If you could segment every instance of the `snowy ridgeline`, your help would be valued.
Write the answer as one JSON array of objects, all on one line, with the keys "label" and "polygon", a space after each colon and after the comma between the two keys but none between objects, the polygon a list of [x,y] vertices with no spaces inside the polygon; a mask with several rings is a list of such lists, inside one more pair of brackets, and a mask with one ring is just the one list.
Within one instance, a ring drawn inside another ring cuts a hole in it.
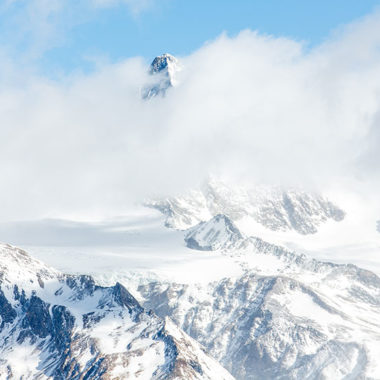
[{"label": "snowy ridgeline", "polygon": [[244,268],[244,274],[206,283],[182,283],[166,281],[145,281],[134,290],[146,307],[151,308],[161,317],[169,316],[187,333],[206,347],[209,353],[215,358],[238,379],[314,379],[321,378],[332,379],[361,378],[380,379],[379,348],[380,334],[380,280],[375,274],[352,265],[340,265],[317,261],[265,242],[257,237],[244,237],[232,222],[224,215],[218,215],[207,222],[202,222],[185,232],[185,240],[190,248],[211,251],[217,250],[222,255],[231,257]]},{"label": "snowy ridgeline", "polygon": [[19,249],[6,245],[0,245],[0,379],[42,379],[46,378],[65,379],[232,379],[231,375],[214,360],[207,355],[197,343],[174,325],[169,319],[161,319],[152,312],[144,310],[129,292],[120,284],[110,287],[98,287],[90,276],[68,276],[46,266]]},{"label": "snowy ridgeline", "polygon": [[148,200],[145,204],[162,212],[166,217],[166,223],[168,227],[184,230],[195,225],[201,221],[205,221],[218,214],[224,214],[234,222],[244,218],[248,218],[272,231],[294,231],[304,235],[316,233],[321,225],[329,220],[340,221],[344,219],[345,213],[330,201],[320,195],[293,189],[284,189],[275,187],[259,186],[249,189],[229,186],[222,182],[215,180],[210,180],[199,190],[192,191],[185,195],[166,199]]}]

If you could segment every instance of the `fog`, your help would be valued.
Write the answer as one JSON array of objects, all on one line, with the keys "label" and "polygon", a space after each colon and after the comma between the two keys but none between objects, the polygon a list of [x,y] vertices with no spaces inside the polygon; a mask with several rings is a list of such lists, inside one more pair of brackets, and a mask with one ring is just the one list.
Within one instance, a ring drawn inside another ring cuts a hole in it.
[{"label": "fog", "polygon": [[187,56],[179,57],[183,69],[177,75],[177,85],[164,96],[142,101],[140,92],[151,80],[148,73],[148,63],[137,57],[118,62],[98,62],[96,71],[86,74],[75,72],[51,80],[15,63],[3,49],[0,64],[2,71],[0,89],[0,219],[4,221],[48,218],[96,219],[121,215],[134,205],[151,196],[172,194],[197,186],[211,174],[237,183],[248,182],[310,187],[319,191],[339,186],[372,189],[378,184],[380,64],[380,13],[375,13],[335,32],[320,46],[309,48],[301,42],[264,35],[247,29],[236,36],[222,35]]}]

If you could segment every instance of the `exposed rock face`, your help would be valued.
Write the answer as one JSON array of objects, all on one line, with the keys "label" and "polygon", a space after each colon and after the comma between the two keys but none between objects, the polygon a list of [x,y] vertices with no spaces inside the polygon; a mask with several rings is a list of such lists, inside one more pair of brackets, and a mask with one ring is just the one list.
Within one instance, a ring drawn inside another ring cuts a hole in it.
[{"label": "exposed rock face", "polygon": [[220,366],[217,362],[206,355],[198,344],[175,326],[170,320],[157,317],[153,312],[145,311],[131,294],[120,284],[110,287],[99,287],[90,276],[67,276],[47,267],[21,250],[10,246],[0,245],[0,317],[0,378],[57,379],[130,379],[134,378],[149,379],[212,379],[216,373],[219,379],[232,379],[231,375]]},{"label": "exposed rock face", "polygon": [[175,74],[179,69],[179,64],[177,59],[173,56],[169,54],[163,54],[163,55],[156,57],[151,64],[150,69],[150,73],[154,78],[153,83],[145,88],[142,95],[144,99],[149,99],[158,96],[164,96],[169,88],[174,86],[175,82]]},{"label": "exposed rock face", "polygon": [[178,61],[175,57],[169,54],[166,53],[162,55],[154,58],[154,60],[152,61],[150,70],[151,74],[156,74],[162,72],[169,72],[173,65],[177,65]]},{"label": "exposed rock face", "polygon": [[200,190],[191,192],[186,195],[172,198],[154,200],[146,202],[147,206],[156,208],[166,216],[166,223],[168,227],[184,230],[202,221],[208,221],[213,215],[224,214],[232,221],[237,221],[245,217],[250,218],[254,221],[273,231],[296,231],[301,234],[309,234],[316,233],[320,225],[329,220],[340,221],[344,219],[344,212],[330,201],[319,195],[296,190],[258,186],[251,189],[230,187],[219,181],[211,180]]},{"label": "exposed rock face", "polygon": [[[236,239],[235,243],[225,245],[225,235],[221,234],[221,253],[233,257],[245,268],[245,273],[241,276],[200,284],[187,284],[153,281],[139,286],[138,290],[145,301],[144,305],[154,310],[161,317],[170,316],[182,329],[199,342],[226,368],[238,379],[375,379],[380,377],[380,365],[377,358],[380,335],[380,280],[375,274],[352,265],[339,265],[311,259],[254,237]],[[200,223],[199,228],[216,223],[213,218],[209,223]],[[211,246],[217,246],[217,237],[214,233]],[[209,243],[202,234],[201,242]]]}]

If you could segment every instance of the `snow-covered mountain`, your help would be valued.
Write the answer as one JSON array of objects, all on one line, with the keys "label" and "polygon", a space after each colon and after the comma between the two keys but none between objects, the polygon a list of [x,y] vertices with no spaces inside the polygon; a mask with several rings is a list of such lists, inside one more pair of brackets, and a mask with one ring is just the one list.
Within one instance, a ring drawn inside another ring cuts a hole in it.
[{"label": "snow-covered mountain", "polygon": [[0,378],[11,379],[147,379],[232,379],[231,375],[205,353],[201,346],[174,325],[168,318],[162,319],[156,316],[153,312],[144,310],[130,293],[119,283],[111,287],[98,287],[90,276],[64,275],[34,259],[23,251],[8,245],[0,245]]},{"label": "snow-covered mountain", "polygon": [[[318,261],[265,242],[261,238],[239,236],[237,228],[225,217],[219,216],[190,229],[192,248],[199,247],[212,250],[218,249],[221,255],[229,256],[244,268],[244,274],[215,281],[199,283],[186,283],[162,281],[148,281],[137,289],[146,307],[151,308],[162,317],[169,316],[191,336],[206,347],[209,352],[238,379],[380,379],[380,366],[378,362],[380,334],[380,279],[374,274],[350,264],[340,265]],[[216,238],[221,237],[219,246]]]},{"label": "snow-covered mountain", "polygon": [[303,235],[316,233],[319,227],[328,220],[339,221],[343,220],[345,215],[344,211],[320,195],[294,189],[287,189],[265,186],[257,186],[252,188],[232,187],[215,179],[207,181],[201,189],[192,191],[185,195],[171,198],[146,201],[146,205],[157,209],[166,215],[166,225],[169,227],[184,230],[202,221],[206,221],[215,215],[222,214],[228,216],[233,222],[244,218],[248,218],[270,230],[277,231],[289,231],[293,230]]},{"label": "snow-covered mountain", "polygon": [[220,213],[207,222],[201,222],[196,226],[188,230],[185,235],[185,240],[187,247],[200,250],[213,250],[230,248],[234,247],[234,245],[242,240],[242,236],[240,232],[226,216]]},{"label": "snow-covered mountain", "polygon": [[144,89],[142,96],[145,99],[149,99],[159,95],[163,96],[169,88],[175,86],[175,74],[179,71],[180,67],[178,60],[173,56],[166,53],[162,55],[157,57],[152,61],[149,72],[152,76],[153,82]]},{"label": "snow-covered mountain", "polygon": [[[320,242],[331,248],[333,262],[336,245],[357,239],[357,226],[366,231],[372,228],[368,236],[379,246],[379,239],[372,213],[368,223],[345,204],[344,211],[322,196],[301,191],[260,186],[249,189],[235,188],[212,179],[200,191],[191,191],[185,196],[147,202],[149,208],[125,219],[100,226],[102,235],[124,243],[123,247],[107,246],[93,248],[89,247],[33,248],[34,254],[74,274],[67,276],[49,268],[11,247],[2,247],[1,288],[4,296],[0,300],[2,344],[0,350],[0,374],[13,372],[18,376],[16,363],[21,354],[28,357],[22,370],[27,377],[52,375],[70,369],[84,375],[91,371],[96,375],[107,365],[104,375],[111,378],[118,371],[132,378],[141,373],[141,378],[205,378],[218,379],[229,376],[223,368],[239,379],[380,379],[379,349],[380,333],[380,279],[373,273],[350,264],[339,264],[314,259],[304,254],[300,247],[309,245],[320,251]],[[35,298],[40,298],[42,306],[34,318]],[[73,275],[78,272],[94,275],[95,282],[90,277]],[[62,330],[69,332],[63,339],[57,332]],[[91,241],[96,237],[95,230],[91,230]]]}]

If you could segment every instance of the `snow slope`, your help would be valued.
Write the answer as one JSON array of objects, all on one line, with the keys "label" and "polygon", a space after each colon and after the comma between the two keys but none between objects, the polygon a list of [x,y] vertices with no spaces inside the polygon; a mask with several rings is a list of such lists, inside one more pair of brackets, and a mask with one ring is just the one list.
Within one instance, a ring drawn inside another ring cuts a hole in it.
[{"label": "snow slope", "polygon": [[188,230],[185,235],[185,240],[187,247],[199,250],[211,251],[224,248],[225,249],[233,246],[242,239],[241,233],[225,215],[221,214],[214,216],[209,222],[202,222],[198,225]]},{"label": "snow slope", "polygon": [[[370,272],[351,265],[340,265],[318,261],[252,237],[243,238],[225,246],[219,253],[236,261],[244,268],[244,274],[202,284],[186,284],[178,282],[152,281],[140,285],[137,290],[145,300],[144,305],[153,309],[161,316],[169,316],[190,335],[198,341],[238,379],[309,379],[324,378],[331,379],[362,378],[375,379],[380,378],[380,366],[378,362],[380,334],[380,278]],[[198,244],[208,245],[203,233],[205,223],[200,223],[198,227],[200,231]],[[213,219],[209,223],[218,226],[218,222]],[[226,234],[221,234],[224,243]]]},{"label": "snow slope", "polygon": [[344,263],[350,262],[374,271],[380,274],[380,235],[376,229],[380,206],[375,200],[342,190],[331,193],[331,198],[339,200],[339,207],[325,197],[318,194],[306,192],[298,189],[288,189],[265,186],[245,187],[235,186],[213,179],[203,185],[202,190],[194,190],[178,197],[146,201],[146,205],[160,211],[164,215],[166,227],[185,230],[201,222],[207,221],[217,214],[224,214],[247,236],[257,236],[271,243],[306,254],[318,259]]}]

